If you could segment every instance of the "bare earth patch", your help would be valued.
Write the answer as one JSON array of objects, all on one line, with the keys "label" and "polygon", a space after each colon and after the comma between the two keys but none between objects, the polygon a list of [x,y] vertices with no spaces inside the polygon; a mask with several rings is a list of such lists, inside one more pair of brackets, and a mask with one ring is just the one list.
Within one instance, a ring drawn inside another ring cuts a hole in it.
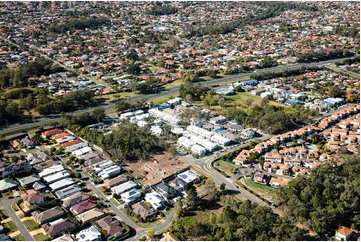
[{"label": "bare earth patch", "polygon": [[162,153],[152,154],[147,161],[128,162],[123,168],[127,170],[127,172],[135,176],[136,177],[143,177],[139,180],[143,186],[153,185],[154,184],[161,181],[163,178],[167,177],[180,170],[187,167],[188,164],[174,156],[168,152],[160,152]]}]

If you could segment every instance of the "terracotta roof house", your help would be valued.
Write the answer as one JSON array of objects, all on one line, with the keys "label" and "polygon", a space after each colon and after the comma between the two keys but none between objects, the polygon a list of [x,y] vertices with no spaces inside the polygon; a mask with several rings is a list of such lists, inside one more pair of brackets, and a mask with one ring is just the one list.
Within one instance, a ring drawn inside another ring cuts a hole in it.
[{"label": "terracotta roof house", "polygon": [[110,215],[96,221],[95,223],[104,231],[108,239],[115,238],[116,238],[122,235],[124,231],[124,229],[121,225],[119,221],[113,217],[110,216]]},{"label": "terracotta roof house", "polygon": [[96,207],[96,205],[95,201],[89,199],[87,200],[86,200],[74,205],[70,208],[70,211],[76,214],[80,214],[86,211]]},{"label": "terracotta roof house", "polygon": [[37,223],[42,224],[52,221],[53,221],[63,216],[65,213],[60,207],[56,206],[43,212],[34,211],[32,214],[34,218]]},{"label": "terracotta roof house", "polygon": [[63,132],[62,130],[58,128],[53,128],[55,129],[52,129],[41,132],[41,136],[44,138],[47,138],[57,134],[59,134]]},{"label": "terracotta roof house", "polygon": [[67,219],[65,221],[64,219],[60,219],[50,223],[48,223],[42,226],[42,227],[47,235],[48,234],[51,237],[56,237],[60,235],[65,233],[68,230],[74,227],[76,225]]},{"label": "terracotta roof house", "polygon": [[146,219],[150,217],[155,216],[157,214],[157,210],[153,209],[154,208],[150,208],[143,202],[139,202],[137,203],[132,205],[131,207],[134,213],[140,216],[141,218]]},{"label": "terracotta roof house", "polygon": [[359,231],[355,230],[349,228],[344,226],[340,226],[336,231],[335,236],[336,240],[342,241],[357,240],[357,237],[358,239],[360,234]]}]

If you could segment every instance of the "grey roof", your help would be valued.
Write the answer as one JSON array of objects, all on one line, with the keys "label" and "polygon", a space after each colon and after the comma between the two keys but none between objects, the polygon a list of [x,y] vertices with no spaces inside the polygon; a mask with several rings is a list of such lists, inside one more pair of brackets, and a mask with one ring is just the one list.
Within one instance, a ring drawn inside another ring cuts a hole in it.
[{"label": "grey roof", "polygon": [[4,178],[6,179],[0,180],[0,191],[8,190],[9,189],[17,186],[17,182],[10,179],[8,178]]},{"label": "grey roof", "polygon": [[35,176],[36,175],[32,175],[27,177],[26,177],[19,180],[20,184],[23,186],[25,186],[36,182],[40,180],[39,177]]},{"label": "grey roof", "polygon": [[32,187],[33,187],[33,189],[38,191],[43,189],[47,187],[41,182],[35,182]]}]

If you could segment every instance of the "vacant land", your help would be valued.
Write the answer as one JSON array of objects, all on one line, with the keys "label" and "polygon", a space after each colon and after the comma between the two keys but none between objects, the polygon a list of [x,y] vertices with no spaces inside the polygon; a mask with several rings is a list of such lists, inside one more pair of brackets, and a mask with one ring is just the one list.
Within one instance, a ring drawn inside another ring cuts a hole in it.
[{"label": "vacant land", "polygon": [[151,155],[147,161],[143,162],[144,161],[131,162],[127,163],[124,167],[127,171],[129,173],[135,177],[140,177],[139,181],[143,186],[147,186],[156,183],[178,171],[189,166],[183,161],[182,161],[168,152],[162,152],[155,154]]},{"label": "vacant land", "polygon": [[230,176],[234,175],[233,174],[233,172],[237,167],[238,169],[238,166],[234,164],[232,164],[228,162],[220,160],[219,160],[214,163],[215,168],[216,167],[219,168],[229,175]]}]

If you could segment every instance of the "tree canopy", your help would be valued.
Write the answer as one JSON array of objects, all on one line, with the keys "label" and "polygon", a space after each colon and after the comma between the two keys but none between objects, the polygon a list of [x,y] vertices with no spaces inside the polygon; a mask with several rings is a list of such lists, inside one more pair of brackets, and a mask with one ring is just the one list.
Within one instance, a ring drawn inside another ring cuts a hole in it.
[{"label": "tree canopy", "polygon": [[290,182],[287,187],[283,187],[279,189],[279,196],[282,200],[288,215],[298,222],[306,223],[313,230],[321,235],[333,235],[335,230],[341,225],[347,226],[352,228],[359,229],[360,223],[360,172],[359,155],[343,156],[344,163],[338,165],[335,163],[326,163],[314,169],[309,177],[299,176]]}]

